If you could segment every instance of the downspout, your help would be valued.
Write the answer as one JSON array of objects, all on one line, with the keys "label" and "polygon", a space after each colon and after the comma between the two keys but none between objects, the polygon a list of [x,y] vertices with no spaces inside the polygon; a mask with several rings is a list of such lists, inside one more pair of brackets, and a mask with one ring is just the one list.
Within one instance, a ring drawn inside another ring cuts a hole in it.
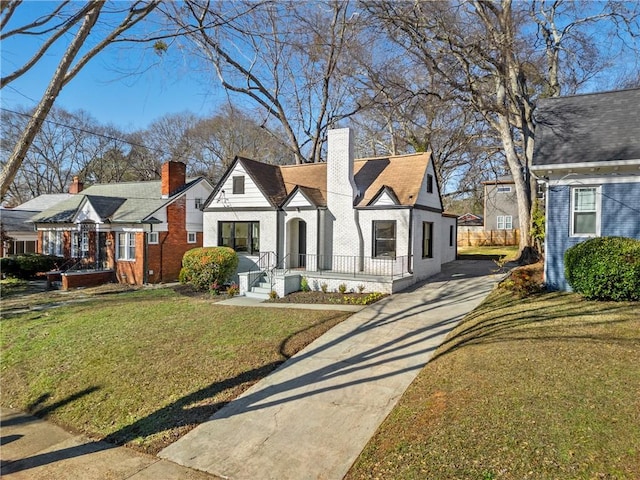
[{"label": "downspout", "polygon": [[353,210],[354,212],[354,220],[358,234],[358,243],[359,241],[358,250],[358,260],[357,271],[359,272],[363,271],[364,244],[361,226],[359,220],[359,210],[354,206]]},{"label": "downspout", "polygon": [[[144,248],[143,269],[143,284],[148,284],[148,258],[149,254],[148,247],[148,237],[147,232],[146,233],[143,228],[143,236],[144,234],[143,241]],[[151,223],[150,228],[150,232],[154,231],[153,230],[153,226]]]},{"label": "downspout", "polygon": [[413,207],[410,207],[409,212],[409,221],[408,244],[408,256],[407,269],[408,273],[413,274],[412,262],[413,254],[412,256],[413,234]]}]

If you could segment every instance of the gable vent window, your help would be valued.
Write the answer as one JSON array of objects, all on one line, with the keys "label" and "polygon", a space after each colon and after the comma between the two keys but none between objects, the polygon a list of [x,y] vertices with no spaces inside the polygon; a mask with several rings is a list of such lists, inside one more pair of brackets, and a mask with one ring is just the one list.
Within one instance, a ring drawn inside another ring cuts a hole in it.
[{"label": "gable vent window", "polygon": [[244,194],[245,192],[245,177],[243,176],[234,176],[232,180],[233,180],[233,188],[232,190],[233,194]]},{"label": "gable vent window", "polygon": [[433,193],[433,177],[431,174],[427,174],[427,183],[426,187],[427,189],[427,193]]},{"label": "gable vent window", "polygon": [[195,198],[195,208],[199,210],[200,209],[202,208],[203,204],[202,198]]},{"label": "gable vent window", "polygon": [[497,192],[502,193],[510,193],[512,189],[511,190],[511,186],[498,186],[497,188]]}]

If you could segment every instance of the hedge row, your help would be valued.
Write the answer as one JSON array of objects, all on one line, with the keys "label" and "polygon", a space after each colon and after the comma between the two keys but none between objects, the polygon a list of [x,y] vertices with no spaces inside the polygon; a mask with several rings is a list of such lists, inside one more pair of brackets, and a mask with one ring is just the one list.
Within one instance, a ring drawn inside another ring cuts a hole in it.
[{"label": "hedge row", "polygon": [[51,255],[28,254],[4,257],[0,261],[0,270],[3,276],[16,277],[14,278],[27,279],[34,278],[37,274],[58,269],[65,262],[64,258]]}]

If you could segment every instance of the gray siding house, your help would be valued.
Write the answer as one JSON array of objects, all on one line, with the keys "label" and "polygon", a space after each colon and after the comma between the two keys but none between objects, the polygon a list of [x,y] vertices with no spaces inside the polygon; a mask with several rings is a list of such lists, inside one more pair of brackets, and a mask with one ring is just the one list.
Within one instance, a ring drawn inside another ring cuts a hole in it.
[{"label": "gray siding house", "polygon": [[571,290],[564,276],[564,253],[570,247],[592,237],[601,236],[621,236],[640,239],[640,102],[640,88],[540,100],[536,114],[537,126],[532,171],[537,178],[546,184],[545,283],[550,290]]},{"label": "gray siding house", "polygon": [[518,218],[518,208],[514,181],[509,175],[492,180],[483,182],[484,190],[484,227],[485,231],[496,230],[513,230],[519,228]]}]

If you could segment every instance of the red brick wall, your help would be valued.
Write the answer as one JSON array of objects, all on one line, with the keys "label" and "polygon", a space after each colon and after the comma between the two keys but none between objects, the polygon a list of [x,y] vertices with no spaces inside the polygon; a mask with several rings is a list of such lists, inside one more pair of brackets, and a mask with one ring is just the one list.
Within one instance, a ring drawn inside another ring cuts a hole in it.
[{"label": "red brick wall", "polygon": [[62,289],[67,290],[71,288],[86,287],[96,286],[115,281],[115,275],[113,271],[100,271],[98,272],[90,272],[63,274],[61,275],[62,279]]},{"label": "red brick wall", "polygon": [[[136,255],[136,259],[131,261],[125,260],[117,260],[116,263],[117,278],[119,282],[134,285],[142,285],[144,282],[144,255],[145,233],[141,232],[135,234]],[[113,245],[115,246],[115,241]]]}]

